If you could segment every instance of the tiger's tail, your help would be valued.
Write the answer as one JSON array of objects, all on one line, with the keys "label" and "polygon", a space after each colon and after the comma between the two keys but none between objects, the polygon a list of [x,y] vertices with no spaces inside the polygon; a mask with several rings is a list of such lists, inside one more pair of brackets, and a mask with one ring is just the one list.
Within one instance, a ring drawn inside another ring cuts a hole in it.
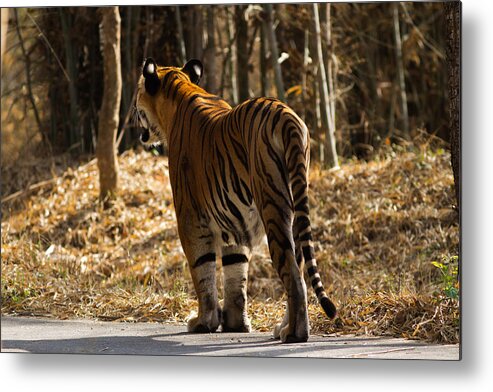
[{"label": "tiger's tail", "polygon": [[336,316],[337,311],[335,306],[326,293],[319,274],[315,257],[309,213],[308,184],[309,148],[309,136],[305,125],[300,118],[294,118],[292,123],[285,128],[286,133],[284,134],[285,146],[285,155],[288,173],[294,206],[294,213],[293,234],[296,248],[297,260],[299,266],[304,258],[306,269],[313,288],[320,304],[327,316],[332,319]]}]

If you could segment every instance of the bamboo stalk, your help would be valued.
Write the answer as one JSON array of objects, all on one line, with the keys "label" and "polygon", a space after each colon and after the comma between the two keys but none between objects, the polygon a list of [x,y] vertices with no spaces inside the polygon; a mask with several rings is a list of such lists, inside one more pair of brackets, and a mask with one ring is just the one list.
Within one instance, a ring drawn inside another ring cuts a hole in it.
[{"label": "bamboo stalk", "polygon": [[27,92],[28,98],[31,104],[37,126],[39,131],[46,146],[51,149],[51,145],[48,139],[43,131],[41,122],[38,110],[36,105],[32,87],[31,70],[31,61],[30,57],[27,52],[22,34],[20,28],[20,26],[17,9],[13,8],[16,24],[16,32],[19,40],[22,53],[24,61]]},{"label": "bamboo stalk", "polygon": [[0,8],[1,20],[1,27],[0,32],[1,36],[0,55],[0,61],[2,61],[4,57],[3,56],[5,52],[6,40],[8,27],[9,15],[9,8]]},{"label": "bamboo stalk", "polygon": [[218,75],[216,63],[216,43],[215,38],[214,7],[209,5],[206,9],[206,18],[207,40],[207,44],[204,56],[205,63],[206,69],[205,76],[206,74],[206,90],[213,94],[217,94],[218,86]]},{"label": "bamboo stalk", "polygon": [[243,102],[249,98],[249,86],[248,63],[249,59],[248,54],[248,24],[245,18],[245,14],[246,6],[242,5],[235,5],[235,26],[237,30],[236,39],[236,51],[237,55],[236,60],[236,74],[238,90],[238,98],[239,102]]},{"label": "bamboo stalk", "polygon": [[316,45],[319,68],[319,76],[322,89],[321,100],[321,104],[325,109],[325,113],[323,113],[322,119],[323,123],[326,128],[326,140],[325,140],[327,147],[327,162],[330,167],[338,167],[339,165],[336,147],[335,134],[335,130],[330,118],[331,118],[330,111],[328,89],[325,68],[323,57],[321,41],[321,35],[320,22],[318,8],[318,4],[314,3],[313,6],[314,22],[315,20]]},{"label": "bamboo stalk", "polygon": [[185,64],[187,57],[186,49],[183,31],[183,27],[181,19],[181,15],[180,6],[175,6],[175,14],[178,33],[178,44],[179,48],[180,60],[181,64]]},{"label": "bamboo stalk", "polygon": [[409,124],[406,89],[404,69],[402,47],[402,42],[399,23],[399,10],[398,12],[399,3],[393,3],[393,14],[394,34],[396,46],[395,50],[396,62],[397,66],[399,87],[400,89],[401,107],[402,115],[403,135],[405,139],[410,139],[409,128]]},{"label": "bamboo stalk", "polygon": [[267,39],[267,29],[266,25],[262,20],[261,27],[261,33],[260,58],[260,66],[261,96],[267,96],[270,90],[268,74],[267,61],[268,56]]},{"label": "bamboo stalk", "polygon": [[[221,64],[221,70],[222,70],[220,78],[219,87],[219,95],[222,96],[224,95],[224,90],[226,77],[226,72],[228,57],[228,53],[223,45],[223,39],[224,29],[220,29],[219,23],[215,24],[216,33],[218,40],[218,46],[222,49],[221,52],[222,59]],[[218,19],[222,17],[222,13],[223,9],[218,7],[217,14]]]},{"label": "bamboo stalk", "polygon": [[308,103],[307,100],[307,76],[309,56],[309,30],[305,28],[304,37],[304,42],[303,63],[303,67],[301,85],[301,90],[302,108],[301,117],[305,122],[306,116],[306,108]]},{"label": "bamboo stalk", "polygon": [[337,77],[333,75],[333,53],[332,34],[331,11],[331,5],[329,2],[326,6],[326,25],[327,53],[327,67],[328,89],[329,96],[330,114],[331,125],[334,130],[336,129],[335,118],[336,120],[335,111],[335,86],[334,79]]},{"label": "bamboo stalk", "polygon": [[79,132],[80,129],[78,115],[78,91],[75,82],[77,79],[77,74],[74,57],[72,41],[70,38],[70,29],[68,17],[63,8],[59,8],[59,13],[61,22],[63,39],[64,39],[66,59],[66,67],[70,80],[68,84],[69,88],[70,110],[70,120],[69,143],[69,147],[79,144],[81,138]]},{"label": "bamboo stalk", "polygon": [[276,88],[278,97],[281,101],[285,101],[285,96],[284,87],[280,65],[278,60],[279,58],[277,42],[273,25],[273,8],[272,4],[265,4],[264,8],[266,12],[266,17],[263,22],[266,23],[267,36],[269,44],[271,55],[272,64],[274,71]]},{"label": "bamboo stalk", "polygon": [[236,33],[237,32],[233,33],[234,29],[234,22],[233,17],[227,9],[227,28],[228,40],[230,43],[228,56],[229,54],[229,65],[228,70],[231,83],[231,100],[235,106],[238,102],[238,94],[237,81],[235,75],[234,69],[234,65],[236,62],[237,55],[236,51],[236,47],[233,43]]}]

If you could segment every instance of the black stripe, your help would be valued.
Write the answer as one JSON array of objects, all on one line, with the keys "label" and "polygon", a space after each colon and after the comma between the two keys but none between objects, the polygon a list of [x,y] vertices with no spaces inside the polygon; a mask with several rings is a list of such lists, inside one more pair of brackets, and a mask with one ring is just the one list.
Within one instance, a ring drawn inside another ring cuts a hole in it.
[{"label": "black stripe", "polygon": [[248,259],[245,255],[241,254],[230,254],[232,255],[227,255],[222,257],[222,264],[223,266],[227,266],[239,263],[247,263]]},{"label": "black stripe", "polygon": [[306,233],[300,236],[299,239],[300,242],[307,241],[313,240],[312,239],[312,237],[311,232],[306,232]]},{"label": "black stripe", "polygon": [[308,268],[307,271],[310,277],[314,275],[317,271],[318,272],[316,267],[312,266]]},{"label": "black stripe", "polygon": [[292,186],[291,184],[293,191],[293,200],[297,200],[304,196],[307,191],[307,186],[305,180],[302,178],[296,179],[296,175],[293,175]]},{"label": "black stripe", "polygon": [[168,86],[169,79],[174,75],[173,71],[170,71],[163,77],[162,82],[162,88],[166,90],[166,96],[169,97],[169,93],[170,89]]},{"label": "black stripe", "polygon": [[[295,206],[294,208],[296,212],[303,212],[307,214],[309,213],[308,198],[307,196],[304,196]],[[296,200],[296,197],[293,199]]]},{"label": "black stripe", "polygon": [[246,153],[244,146],[232,137],[230,137],[230,141],[232,145],[238,159],[247,170],[248,170],[247,154]]},{"label": "black stripe", "polygon": [[308,227],[310,227],[310,221],[308,217],[306,216],[297,216],[296,221],[296,223],[299,229],[305,229]]},{"label": "black stripe", "polygon": [[195,268],[208,262],[215,262],[216,258],[216,257],[215,253],[208,253],[198,258],[195,263],[193,267],[194,268]]},{"label": "black stripe", "polygon": [[297,265],[300,266],[301,262],[303,261],[303,257],[301,252],[299,251],[299,247],[298,249],[297,247],[295,256]]},{"label": "black stripe", "polygon": [[[173,84],[174,89],[172,93],[171,100],[174,101],[175,101],[178,91],[180,87],[184,82],[182,81],[180,81],[175,84]],[[182,97],[182,101],[184,98],[185,97]]]},{"label": "black stripe", "polygon": [[305,257],[305,262],[308,262],[312,260],[313,259],[314,249],[314,248],[310,246],[306,246],[302,248],[304,259]]},{"label": "black stripe", "polygon": [[[258,103],[259,103],[255,108],[250,118],[251,119],[250,122],[247,135],[250,136],[253,134],[253,129],[258,116],[259,111],[264,108],[263,104],[265,103],[261,102],[260,103],[257,101],[252,101],[252,103],[253,105],[253,102]],[[250,106],[249,104],[248,110],[250,110]],[[262,121],[262,119],[260,119],[260,124]],[[244,129],[243,131],[245,132],[246,130]]]},{"label": "black stripe", "polygon": [[321,286],[317,288],[316,287],[315,291],[317,298],[324,290],[323,286]]},{"label": "black stripe", "polygon": [[336,309],[335,305],[326,297],[322,297],[320,300],[320,303],[321,305],[328,317],[333,318],[334,318],[337,312]]}]

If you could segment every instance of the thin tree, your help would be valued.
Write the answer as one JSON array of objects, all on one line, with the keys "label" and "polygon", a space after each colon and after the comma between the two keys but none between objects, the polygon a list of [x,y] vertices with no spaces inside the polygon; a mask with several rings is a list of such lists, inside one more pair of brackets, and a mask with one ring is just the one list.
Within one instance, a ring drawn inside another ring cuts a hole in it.
[{"label": "thin tree", "polygon": [[78,93],[76,82],[78,79],[75,55],[71,34],[73,25],[71,16],[68,9],[60,7],[59,12],[62,30],[62,34],[64,42],[66,62],[66,69],[70,79],[68,88],[69,92],[70,103],[69,107],[70,113],[70,122],[69,141],[70,147],[77,146],[80,152],[82,148],[81,142],[82,138],[80,132],[79,112]]},{"label": "thin tree", "polygon": [[194,5],[191,7],[192,19],[192,24],[189,30],[190,44],[191,42],[190,58],[202,59],[203,55],[203,30],[203,5]]},{"label": "thin tree", "polygon": [[0,8],[1,20],[1,41],[0,58],[3,62],[3,56],[5,48],[7,33],[8,28],[9,12],[9,8]]},{"label": "thin tree", "polygon": [[261,19],[261,36],[259,56],[260,69],[261,95],[266,97],[270,92],[270,87],[268,73],[268,67],[267,60],[269,53],[268,54],[267,35],[267,28],[266,24]]},{"label": "thin tree", "polygon": [[248,23],[245,17],[246,5],[235,5],[235,11],[236,39],[237,66],[236,71],[239,103],[249,99],[249,88],[248,65],[249,58],[248,53]]},{"label": "thin tree", "polygon": [[409,139],[409,123],[407,103],[407,98],[405,78],[404,69],[402,47],[402,42],[400,30],[399,13],[399,3],[395,2],[393,4],[393,15],[394,33],[396,48],[395,52],[397,68],[398,72],[398,79],[400,91],[401,103],[402,124],[403,128],[404,138]]},{"label": "thin tree", "polygon": [[[222,71],[219,78],[218,93],[219,96],[224,96],[224,91],[226,80],[226,70],[228,62],[229,56],[227,45],[224,44],[225,39],[224,35],[226,34],[227,28],[224,28],[224,25],[220,26],[220,23],[215,23],[215,32],[217,40],[217,45],[219,50],[218,54],[220,59],[220,68]],[[223,20],[223,23],[227,23],[227,18],[224,17],[224,13],[227,11],[222,7],[217,7],[215,15],[218,20]]]},{"label": "thin tree", "polygon": [[283,80],[279,60],[278,46],[274,28],[273,24],[274,22],[273,12],[273,8],[272,4],[266,4],[262,7],[264,7],[265,14],[264,21],[267,33],[273,69],[274,69],[275,81],[277,92],[277,96],[281,101],[285,101],[285,97]]},{"label": "thin tree", "polygon": [[228,70],[231,83],[231,101],[235,106],[238,102],[238,96],[237,79],[235,76],[234,65],[236,62],[237,54],[236,49],[236,45],[233,43],[235,35],[234,26],[234,19],[231,13],[228,8],[226,8],[227,28],[227,38],[229,43],[228,58],[227,56],[228,64]]},{"label": "thin tree", "polygon": [[182,23],[181,16],[180,6],[175,6],[175,14],[178,36],[178,44],[179,48],[180,60],[179,60],[182,65],[186,63],[187,59],[186,49]]},{"label": "thin tree", "polygon": [[206,68],[205,72],[206,80],[205,89],[209,92],[214,94],[218,94],[218,75],[216,61],[216,45],[215,34],[214,11],[214,6],[207,6],[206,11],[207,44],[204,55],[205,66]]},{"label": "thin tree", "polygon": [[319,70],[318,74],[322,92],[320,97],[321,105],[325,110],[322,111],[322,121],[323,125],[326,130],[326,140],[327,159],[326,164],[332,167],[338,167],[339,165],[336,147],[335,132],[334,126],[331,120],[328,86],[326,76],[325,65],[323,59],[321,36],[320,22],[318,8],[318,3],[313,3],[313,12],[315,28],[316,47]]},{"label": "thin tree", "polygon": [[[134,11],[138,7],[126,7],[126,13],[122,23],[122,67],[122,90],[121,117],[125,116],[124,110],[132,106],[132,100],[134,99],[135,79],[134,81],[135,72],[133,72],[137,60],[132,57],[132,27],[134,16]],[[121,143],[117,143],[117,147],[124,149],[131,143],[131,133],[128,128],[126,129],[126,121],[121,121],[121,126],[119,139]],[[97,147],[97,143],[94,142],[94,134],[93,136],[93,145]],[[94,67],[91,62],[91,69],[93,72]],[[123,9],[119,11],[123,13]]]},{"label": "thin tree", "polygon": [[31,104],[37,126],[42,137],[44,145],[51,150],[51,146],[45,132],[43,132],[43,128],[41,122],[39,111],[37,107],[35,98],[33,90],[33,82],[31,72],[31,59],[27,50],[24,38],[23,38],[20,27],[20,20],[18,16],[18,10],[14,8],[15,23],[17,35],[23,58],[27,92],[27,96]]},{"label": "thin tree", "polygon": [[105,207],[109,206],[109,201],[115,197],[118,189],[118,164],[115,145],[118,128],[121,92],[122,88],[120,48],[121,32],[121,21],[118,7],[104,7],[100,9],[101,21],[100,30],[101,50],[103,58],[104,76],[104,84],[102,104],[99,116],[98,131],[98,137],[96,153],[99,171],[100,193],[100,198],[104,203]]},{"label": "thin tree", "polygon": [[460,23],[461,17],[461,3],[458,1],[445,2],[445,9],[447,33],[446,48],[446,59],[448,67],[448,102],[451,154],[451,161],[454,178],[457,207],[460,207],[460,200],[461,190],[460,177],[461,157],[460,153],[461,139],[460,125],[461,123],[460,89],[461,79],[460,71],[461,35],[461,27]]},{"label": "thin tree", "polygon": [[335,100],[337,82],[336,81],[337,77],[336,73],[334,76],[333,68],[335,63],[334,48],[332,37],[332,25],[331,8],[331,4],[327,2],[326,7],[326,35],[327,57],[327,77],[329,97],[330,111],[330,119],[334,130],[336,129]]},{"label": "thin tree", "polygon": [[307,94],[307,78],[309,59],[309,30],[306,28],[304,32],[304,44],[303,61],[303,65],[301,85],[301,93],[302,107],[301,118],[306,122],[306,108],[308,104],[307,99],[308,95]]}]

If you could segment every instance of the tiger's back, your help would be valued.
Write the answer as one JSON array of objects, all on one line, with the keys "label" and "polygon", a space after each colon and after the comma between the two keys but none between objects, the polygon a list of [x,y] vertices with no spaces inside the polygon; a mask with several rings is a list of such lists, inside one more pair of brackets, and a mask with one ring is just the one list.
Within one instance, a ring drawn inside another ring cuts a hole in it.
[{"label": "tiger's back", "polygon": [[[188,260],[199,302],[199,315],[188,324],[189,332],[215,331],[220,324],[223,331],[250,331],[250,326],[247,315],[247,272],[252,250],[262,239],[265,231],[273,264],[278,273],[288,294],[288,310],[282,322],[274,331],[275,336],[285,342],[307,341],[309,333],[306,289],[302,273],[305,263],[313,287],[324,310],[332,318],[335,314],[335,308],[328,298],[322,285],[315,260],[309,219],[307,174],[309,162],[309,134],[303,121],[285,104],[275,99],[259,98],[250,100],[232,109],[225,101],[207,93],[196,85],[202,71],[201,64],[196,61],[189,62],[182,68],[160,68],[153,62],[148,60],[145,65],[139,91],[137,106],[143,123],[149,130],[148,144],[168,140],[170,180],[172,186],[179,233],[183,248]],[[224,277],[224,302],[222,310],[218,303],[215,277],[215,266],[217,257],[221,257]]]}]

